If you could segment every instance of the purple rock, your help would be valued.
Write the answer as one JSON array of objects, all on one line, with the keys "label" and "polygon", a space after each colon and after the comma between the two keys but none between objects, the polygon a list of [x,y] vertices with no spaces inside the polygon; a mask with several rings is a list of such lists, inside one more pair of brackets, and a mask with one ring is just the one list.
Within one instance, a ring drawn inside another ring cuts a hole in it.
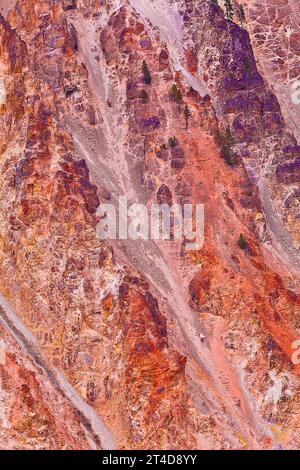
[{"label": "purple rock", "polygon": [[242,156],[244,157],[248,157],[250,154],[250,152],[248,148],[243,148],[242,151]]},{"label": "purple rock", "polygon": [[158,117],[157,116],[153,116],[151,117],[142,119],[140,123],[140,126],[142,130],[151,131],[157,129],[160,125],[160,121]]},{"label": "purple rock", "polygon": [[259,96],[254,92],[250,94],[249,93],[248,102],[248,112],[251,114],[257,114],[262,115],[263,113],[263,105],[261,100]]},{"label": "purple rock", "polygon": [[142,49],[149,49],[151,47],[151,43],[150,39],[147,39],[143,38],[145,39],[140,39],[139,43]]},{"label": "purple rock", "polygon": [[278,113],[268,113],[263,116],[262,124],[264,131],[268,133],[269,134],[279,134],[282,129],[282,124],[281,115]]},{"label": "purple rock", "polygon": [[279,112],[280,110],[280,108],[277,99],[273,93],[269,91],[267,91],[265,96],[265,100],[263,108],[264,110],[264,112]]},{"label": "purple rock", "polygon": [[178,146],[171,148],[171,152],[172,158],[183,158],[185,157],[184,150],[180,147],[176,147]]},{"label": "purple rock", "polygon": [[246,88],[246,82],[241,74],[237,76],[231,75],[227,75],[224,80],[224,84],[223,87],[226,92],[231,92],[245,90]]},{"label": "purple rock", "polygon": [[228,23],[226,19],[225,21],[224,17],[218,24],[218,26],[221,30],[226,31],[228,27]]},{"label": "purple rock", "polygon": [[280,182],[289,183],[296,183],[300,182],[300,157],[299,157],[293,162],[292,162],[280,165],[277,167],[276,174],[277,177]]},{"label": "purple rock", "polygon": [[290,158],[294,158],[299,156],[300,154],[300,146],[298,145],[290,145],[283,148],[283,151],[285,155],[285,157]]},{"label": "purple rock", "polygon": [[237,114],[241,112],[245,112],[247,109],[247,100],[245,96],[240,94],[235,96],[228,99],[225,105],[225,110],[226,114],[228,114],[232,113]]},{"label": "purple rock", "polygon": [[94,361],[92,356],[89,355],[85,355],[85,361],[87,365],[92,366]]},{"label": "purple rock", "polygon": [[130,80],[127,84],[126,91],[127,99],[129,99],[129,100],[137,98],[138,95],[137,90],[137,86],[136,82],[131,82]]},{"label": "purple rock", "polygon": [[246,129],[245,129],[243,120],[242,115],[240,115],[236,117],[233,122],[233,126],[235,137],[238,142],[242,142],[246,140],[247,136],[247,134]]},{"label": "purple rock", "polygon": [[248,88],[250,89],[261,88],[259,87],[263,86],[263,80],[260,74],[256,71],[252,73],[251,73],[249,78],[248,79]]},{"label": "purple rock", "polygon": [[294,199],[300,199],[300,189],[296,189],[298,190],[294,190],[294,191],[285,201],[285,206],[286,208],[290,208],[293,205]]},{"label": "purple rock", "polygon": [[231,33],[233,44],[233,55],[234,61],[238,64],[243,64],[244,58],[246,55],[248,58],[251,66],[255,69],[255,64],[252,50],[250,44],[249,35],[245,30],[241,30],[237,25],[233,25],[231,29]]},{"label": "purple rock", "polygon": [[231,92],[245,90],[249,90],[261,87],[263,84],[262,78],[256,71],[248,72],[244,69],[237,69],[225,77],[223,87],[226,92]]},{"label": "purple rock", "polygon": [[250,122],[245,119],[243,115],[239,114],[234,120],[233,123],[233,127],[235,135],[236,141],[241,143],[242,142],[249,142],[254,140],[252,139],[256,136],[257,130],[255,126],[254,122]]},{"label": "purple rock", "polygon": [[171,162],[171,167],[174,169],[180,169],[184,168],[185,164],[185,161],[182,159],[173,159]]}]

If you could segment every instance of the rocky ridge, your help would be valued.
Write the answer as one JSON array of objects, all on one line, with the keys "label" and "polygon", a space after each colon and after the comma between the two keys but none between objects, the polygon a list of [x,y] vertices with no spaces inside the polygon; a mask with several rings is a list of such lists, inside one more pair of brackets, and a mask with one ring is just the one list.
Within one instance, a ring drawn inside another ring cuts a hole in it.
[{"label": "rocky ridge", "polygon": [[[300,316],[297,207],[298,162],[297,143],[283,117],[276,97],[257,68],[248,33],[225,18],[221,10],[206,1],[112,1],[89,0],[59,2],[20,0],[0,23],[0,57],[3,88],[1,110],[1,169],[0,264],[1,294],[12,303],[18,316],[38,342],[48,368],[63,371],[64,377],[102,419],[117,448],[299,448],[299,368],[291,360],[293,341],[299,336]],[[205,242],[202,250],[189,252],[179,242],[102,242],[96,237],[97,208],[102,201],[116,202],[123,193],[133,202],[201,202],[205,204]],[[7,445],[12,447],[59,448],[62,435],[67,447],[91,447],[91,441],[77,430],[79,417],[65,407],[73,433],[54,422],[57,411],[54,401],[45,441],[40,442],[36,430],[44,410],[39,409]],[[222,143],[228,126],[234,137],[231,166],[222,159]],[[181,102],[176,103],[169,92],[175,82],[191,112],[187,130]],[[151,84],[146,84],[140,68],[144,59],[151,73]],[[9,332],[3,330],[9,358],[17,347],[8,336]],[[28,368],[30,360],[23,351],[21,370]],[[243,250],[236,242],[242,232],[247,243]],[[36,370],[37,381],[42,380],[42,371]],[[32,391],[36,385],[32,382],[24,384]],[[7,427],[16,428],[12,416]],[[34,406],[42,406],[39,399],[33,398]],[[29,438],[24,429],[32,428]],[[26,407],[19,414],[28,415]],[[175,135],[176,145],[169,143]]]}]

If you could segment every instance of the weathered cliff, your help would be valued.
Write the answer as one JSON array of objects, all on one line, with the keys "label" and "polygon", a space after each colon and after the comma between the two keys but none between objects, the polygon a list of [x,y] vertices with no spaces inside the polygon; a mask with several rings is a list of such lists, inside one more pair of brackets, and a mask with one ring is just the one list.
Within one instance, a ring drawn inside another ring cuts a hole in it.
[{"label": "weathered cliff", "polygon": [[[258,68],[248,32],[224,18],[222,10],[208,1],[94,1],[18,0],[0,21],[0,203],[0,301],[3,307],[1,333],[5,343],[7,359],[0,367],[11,404],[2,403],[6,448],[158,448],[174,449],[299,448],[299,367],[292,362],[293,341],[299,338],[300,320],[299,271],[299,148],[271,85],[272,81],[268,69]],[[129,202],[156,203],[203,203],[205,207],[205,241],[202,249],[189,251],[181,241],[141,240],[99,241],[96,230],[100,202],[118,203],[119,195],[127,195]],[[35,338],[38,358],[24,337],[23,327]],[[24,397],[23,402],[12,386],[19,376]],[[145,60],[152,80],[146,80],[141,68]],[[69,386],[79,394],[76,403],[70,401]],[[170,93],[175,84],[183,100]],[[186,104],[191,112],[187,119],[183,111]],[[48,429],[40,433],[40,425]]]}]

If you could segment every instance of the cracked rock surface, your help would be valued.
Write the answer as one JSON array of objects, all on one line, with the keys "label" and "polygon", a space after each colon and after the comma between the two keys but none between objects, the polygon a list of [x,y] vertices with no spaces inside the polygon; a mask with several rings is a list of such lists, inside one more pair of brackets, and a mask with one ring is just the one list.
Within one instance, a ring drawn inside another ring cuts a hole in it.
[{"label": "cracked rock surface", "polygon": [[[236,16],[228,22],[222,9],[205,0],[38,0],[0,1],[0,445],[4,449],[295,449],[300,447],[300,411],[299,364],[293,360],[293,343],[300,338],[300,184],[299,108],[289,106],[289,83],[299,77],[299,13],[292,0],[244,1],[247,21],[242,29]],[[118,205],[119,197],[126,195],[128,203],[205,204],[205,234],[203,248],[190,251],[181,240],[99,240],[96,231],[99,203]],[[231,139],[229,153],[224,146],[229,128]],[[141,72],[145,60],[152,80]],[[174,83],[182,98],[174,95]],[[183,106],[191,110],[187,120]]]}]

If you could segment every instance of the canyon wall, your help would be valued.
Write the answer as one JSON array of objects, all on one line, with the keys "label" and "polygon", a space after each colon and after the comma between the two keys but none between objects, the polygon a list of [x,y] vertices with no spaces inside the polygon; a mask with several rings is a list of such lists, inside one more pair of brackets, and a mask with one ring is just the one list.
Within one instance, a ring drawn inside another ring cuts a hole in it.
[{"label": "canyon wall", "polygon": [[[299,365],[293,360],[294,342],[300,338],[299,237],[300,154],[297,139],[297,108],[289,112],[286,97],[271,69],[269,55],[259,41],[257,20],[265,35],[272,26],[275,37],[283,28],[251,17],[252,2],[246,2],[246,30],[225,18],[222,9],[206,0],[187,1],[115,0],[18,0],[0,16],[0,337],[2,348],[0,367],[0,420],[3,448],[60,449],[294,449],[300,447]],[[96,233],[99,203],[115,204],[125,194],[129,203],[204,203],[205,237],[203,248],[191,251],[180,240],[100,240]],[[146,81],[141,68],[145,60],[151,79]],[[183,99],[174,98],[174,83]],[[289,59],[282,66],[282,74],[292,73],[285,67]],[[186,104],[190,112],[187,120],[183,110]],[[298,58],[296,45],[293,54],[295,64]]]}]

